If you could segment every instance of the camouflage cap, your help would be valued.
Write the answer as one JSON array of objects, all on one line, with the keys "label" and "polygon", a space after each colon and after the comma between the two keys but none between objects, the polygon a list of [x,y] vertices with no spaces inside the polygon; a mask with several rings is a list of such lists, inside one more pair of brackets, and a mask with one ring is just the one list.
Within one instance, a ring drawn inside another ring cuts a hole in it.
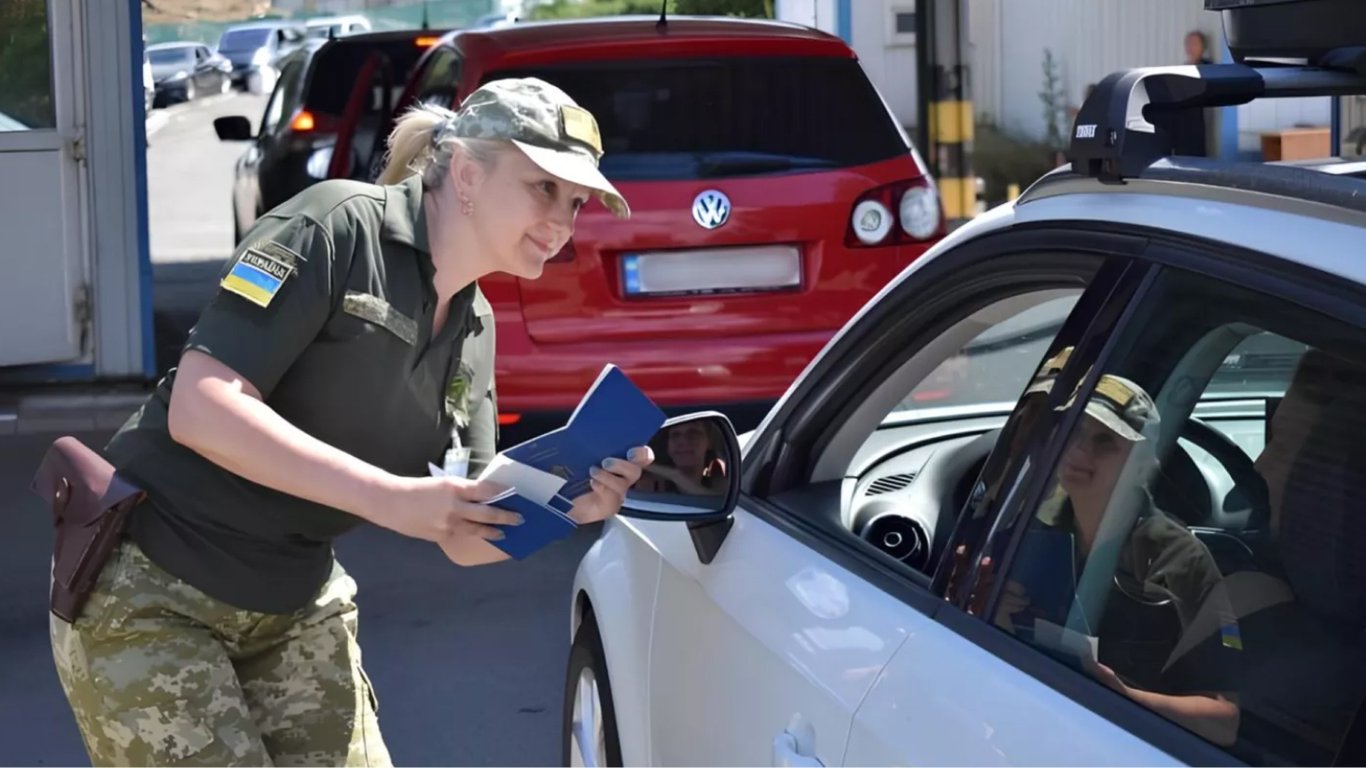
[{"label": "camouflage cap", "polygon": [[543,170],[561,179],[593,190],[604,204],[619,218],[630,217],[629,206],[623,197],[599,170],[598,163],[603,153],[602,142],[597,122],[591,113],[577,105],[564,91],[539,78],[505,78],[488,82],[466,97],[448,128],[461,138],[509,140]]},{"label": "camouflage cap", "polygon": [[[1129,379],[1110,374],[1103,374],[1099,379],[1092,394],[1086,405],[1086,412],[1117,435],[1131,442],[1142,442],[1155,434],[1161,420],[1155,403],[1144,389]],[[1070,403],[1062,408],[1070,407]]]}]

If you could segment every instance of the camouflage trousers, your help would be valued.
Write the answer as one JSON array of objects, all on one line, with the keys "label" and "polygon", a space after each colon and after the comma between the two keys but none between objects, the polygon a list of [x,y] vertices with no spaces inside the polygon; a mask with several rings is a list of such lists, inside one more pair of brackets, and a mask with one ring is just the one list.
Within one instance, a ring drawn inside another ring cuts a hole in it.
[{"label": "camouflage trousers", "polygon": [[94,765],[390,765],[390,758],[378,728],[376,699],[362,668],[357,636],[356,582],[338,565],[314,601],[290,616],[243,611],[208,596],[153,564],[133,542],[125,540],[111,556],[81,616],[72,624],[50,616],[50,633],[57,672]]}]

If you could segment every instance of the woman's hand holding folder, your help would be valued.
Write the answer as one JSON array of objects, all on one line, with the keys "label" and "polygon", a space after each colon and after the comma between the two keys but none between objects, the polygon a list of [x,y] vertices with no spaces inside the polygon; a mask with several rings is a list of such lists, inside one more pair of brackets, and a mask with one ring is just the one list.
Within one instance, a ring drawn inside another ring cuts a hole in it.
[{"label": "woman's hand holding folder", "polygon": [[628,491],[640,478],[642,471],[654,461],[653,451],[646,445],[631,450],[629,462],[613,458],[605,460],[602,467],[591,470],[591,491],[574,499],[570,515],[579,525],[605,520],[618,512]]}]

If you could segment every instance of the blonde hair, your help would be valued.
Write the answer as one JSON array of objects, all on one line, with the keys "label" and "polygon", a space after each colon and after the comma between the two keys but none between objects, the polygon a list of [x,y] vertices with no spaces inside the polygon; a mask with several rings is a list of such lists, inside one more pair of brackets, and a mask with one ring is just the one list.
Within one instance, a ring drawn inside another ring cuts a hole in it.
[{"label": "blonde hair", "polygon": [[490,169],[496,162],[498,154],[511,145],[501,140],[456,137],[451,129],[456,113],[434,104],[419,103],[399,117],[388,138],[384,167],[376,180],[377,185],[397,184],[412,173],[422,173],[424,188],[438,189],[449,169],[450,161],[458,148],[485,167]]}]

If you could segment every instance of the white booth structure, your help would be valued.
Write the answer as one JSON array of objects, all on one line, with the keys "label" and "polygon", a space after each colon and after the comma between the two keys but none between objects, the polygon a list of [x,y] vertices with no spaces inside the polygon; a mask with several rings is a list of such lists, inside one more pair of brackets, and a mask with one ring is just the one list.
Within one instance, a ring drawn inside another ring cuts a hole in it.
[{"label": "white booth structure", "polygon": [[0,93],[0,329],[0,386],[54,382],[146,381],[155,374],[152,322],[152,278],[148,239],[143,54],[140,0],[5,0],[0,5],[0,60],[8,68],[21,61],[24,76],[9,78],[9,93]]}]

